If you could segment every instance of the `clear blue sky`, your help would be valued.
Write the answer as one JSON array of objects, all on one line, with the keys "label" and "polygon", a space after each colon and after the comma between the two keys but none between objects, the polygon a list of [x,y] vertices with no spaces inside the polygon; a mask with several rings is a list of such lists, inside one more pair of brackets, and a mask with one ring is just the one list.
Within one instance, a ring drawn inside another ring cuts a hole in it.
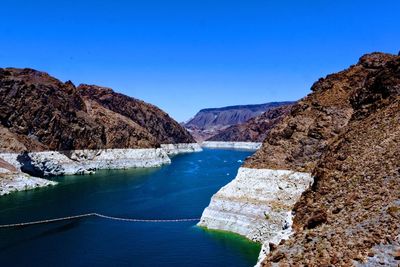
[{"label": "clear blue sky", "polygon": [[31,1],[11,0],[1,2],[0,31],[0,67],[29,67],[45,71],[62,80],[72,80],[75,84],[86,83],[111,87],[118,91],[144,100],[159,106],[179,121],[188,119],[201,108],[297,99],[306,95],[313,82],[325,75],[342,69],[356,62],[362,54],[374,51],[397,53],[400,49],[400,1],[348,1],[287,1],[245,0],[241,1],[173,0],[112,1],[92,0],[69,1],[41,0]]}]

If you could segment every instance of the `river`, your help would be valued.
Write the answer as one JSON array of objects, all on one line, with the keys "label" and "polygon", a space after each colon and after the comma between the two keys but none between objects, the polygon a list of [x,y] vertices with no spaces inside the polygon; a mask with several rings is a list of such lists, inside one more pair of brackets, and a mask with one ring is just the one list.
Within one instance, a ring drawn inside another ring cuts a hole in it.
[{"label": "river", "polygon": [[[251,242],[235,234],[205,230],[195,226],[195,222],[161,223],[123,222],[91,217],[72,221],[10,229],[0,229],[0,266],[181,266],[227,266],[248,267],[255,265],[261,246]],[[95,175],[56,177],[52,179],[59,182],[57,186],[17,193],[0,197],[0,224],[4,224],[53,218],[95,212],[112,216],[131,218],[157,219],[200,218],[202,212],[209,202],[212,195],[234,178],[241,163],[252,152],[235,150],[218,150],[206,149],[202,152],[174,156],[171,164],[160,168],[111,171],[98,171]]]}]

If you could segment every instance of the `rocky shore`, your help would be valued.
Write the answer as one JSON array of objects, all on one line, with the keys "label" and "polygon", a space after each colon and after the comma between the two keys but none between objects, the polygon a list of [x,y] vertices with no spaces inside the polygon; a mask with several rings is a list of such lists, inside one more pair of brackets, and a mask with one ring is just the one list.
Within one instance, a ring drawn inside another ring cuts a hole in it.
[{"label": "rocky shore", "polygon": [[216,141],[205,141],[201,143],[201,147],[207,148],[224,149],[235,149],[252,150],[256,150],[260,148],[262,144],[263,143],[249,142],[234,142]]},{"label": "rocky shore", "polygon": [[83,174],[90,173],[99,169],[120,169],[144,167],[156,167],[170,163],[170,159],[164,150],[160,149],[106,149],[104,150],[93,150],[55,151],[49,151],[22,153],[8,153],[0,154],[0,158],[8,162],[18,169],[29,174],[40,177],[66,175]]},{"label": "rocky shore", "polygon": [[91,173],[99,169],[118,169],[156,167],[170,163],[169,155],[181,153],[200,151],[201,149],[190,134],[164,111],[153,105],[132,97],[118,93],[110,88],[100,86],[83,84],[76,86],[71,81],[63,82],[43,72],[27,68],[0,68],[0,174],[1,188],[9,186],[11,181],[15,181],[14,189],[24,189],[42,185],[41,181],[27,175],[42,177]]},{"label": "rocky shore", "polygon": [[172,163],[169,155],[201,151],[201,147],[196,143],[188,144],[174,144],[162,145],[162,148],[134,149],[115,149],[93,150],[52,151],[47,151],[19,153],[0,153],[0,159],[5,168],[0,168],[0,190],[5,194],[10,192],[30,189],[49,185],[53,185],[56,183],[37,177],[44,177],[65,175],[90,174],[97,170],[104,169],[117,169],[140,168],[159,167],[163,165]]},{"label": "rocky shore", "polygon": [[[22,173],[18,168],[4,160],[0,157],[0,196],[8,194],[17,191],[29,190],[35,188],[48,186],[52,185],[56,185],[58,183],[51,181],[31,176],[25,173]],[[15,165],[18,162],[14,162]]]},{"label": "rocky shore", "polygon": [[13,192],[20,191],[29,190],[41,187],[56,185],[57,183],[53,181],[49,181],[49,180],[31,176],[23,173],[9,173],[5,174],[3,172],[0,176],[0,196],[8,194]]},{"label": "rocky shore", "polygon": [[180,143],[176,144],[162,144],[161,147],[169,156],[183,153],[187,153],[198,152],[202,151],[202,150],[201,146],[197,143]]},{"label": "rocky shore", "polygon": [[270,248],[270,244],[278,245],[282,239],[287,239],[292,233],[291,225],[292,223],[292,210],[295,204],[299,199],[301,194],[309,187],[313,180],[310,174],[285,170],[240,168],[235,179],[221,189],[213,196],[209,205],[204,211],[198,225],[210,229],[222,230],[234,232],[244,236],[251,240],[262,243],[262,250],[260,254],[260,261],[269,253]]}]

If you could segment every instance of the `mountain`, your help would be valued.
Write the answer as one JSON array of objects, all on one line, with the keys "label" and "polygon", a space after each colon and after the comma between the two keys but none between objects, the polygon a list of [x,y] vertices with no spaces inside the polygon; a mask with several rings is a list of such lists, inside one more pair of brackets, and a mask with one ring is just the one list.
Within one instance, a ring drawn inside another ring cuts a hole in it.
[{"label": "mountain", "polygon": [[90,149],[111,148],[145,148],[158,147],[162,144],[171,143],[193,143],[194,141],[190,134],[167,114],[158,108],[137,99],[119,94],[108,88],[94,86],[82,85],[77,88],[69,81],[64,83],[52,77],[46,73],[30,69],[5,68],[0,70],[0,151],[7,152]]},{"label": "mountain", "polygon": [[188,143],[193,143],[195,142],[192,136],[178,123],[174,120],[166,113],[155,106],[125,95],[115,92],[111,89],[92,85],[81,85],[77,88],[79,93],[87,103],[97,103],[102,107],[129,119],[147,131],[158,143],[163,144]]},{"label": "mountain", "polygon": [[208,141],[217,141],[252,142],[262,142],[271,129],[285,117],[289,112],[292,105],[288,104],[273,108],[272,108],[258,116],[252,118],[244,123],[231,126],[223,130],[217,134],[206,140]]},{"label": "mountain", "polygon": [[242,124],[250,119],[260,115],[272,108],[292,103],[290,102],[271,102],[271,103],[252,105],[243,105],[231,106],[220,108],[210,108],[201,110],[190,120],[183,125],[192,133],[196,140],[201,141],[208,139],[225,129],[233,125]]},{"label": "mountain", "polygon": [[362,56],[358,63],[345,70],[317,81],[312,87],[312,93],[294,105],[286,117],[269,132],[260,150],[244,163],[244,167],[256,169],[272,169],[298,171],[312,173],[313,185],[303,193],[294,208],[295,215],[293,225],[296,233],[278,246],[270,246],[271,252],[263,262],[262,266],[271,266],[276,264],[284,266],[298,265],[319,266],[344,266],[357,265],[374,266],[381,264],[396,266],[400,258],[399,243],[400,227],[400,56],[380,53],[373,53]]}]

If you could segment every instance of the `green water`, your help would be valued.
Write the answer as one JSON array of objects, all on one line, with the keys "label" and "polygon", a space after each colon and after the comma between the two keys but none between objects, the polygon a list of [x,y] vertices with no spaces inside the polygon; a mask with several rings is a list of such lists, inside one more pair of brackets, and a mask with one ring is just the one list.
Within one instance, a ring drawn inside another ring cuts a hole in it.
[{"label": "green water", "polygon": [[[1,266],[230,266],[254,266],[261,246],[233,233],[206,230],[195,226],[193,222],[175,223],[138,223],[114,221],[92,217],[74,221],[32,226],[21,228],[0,230],[0,254]],[[204,152],[180,155],[173,158],[172,164],[160,168],[119,171],[100,171],[91,176],[76,176],[53,178],[60,183],[58,186],[17,193],[0,198],[0,224],[37,220],[94,212],[112,216],[132,218],[156,219],[198,218],[209,203],[211,196],[235,177],[242,160],[252,153],[234,150],[204,150]]]}]

